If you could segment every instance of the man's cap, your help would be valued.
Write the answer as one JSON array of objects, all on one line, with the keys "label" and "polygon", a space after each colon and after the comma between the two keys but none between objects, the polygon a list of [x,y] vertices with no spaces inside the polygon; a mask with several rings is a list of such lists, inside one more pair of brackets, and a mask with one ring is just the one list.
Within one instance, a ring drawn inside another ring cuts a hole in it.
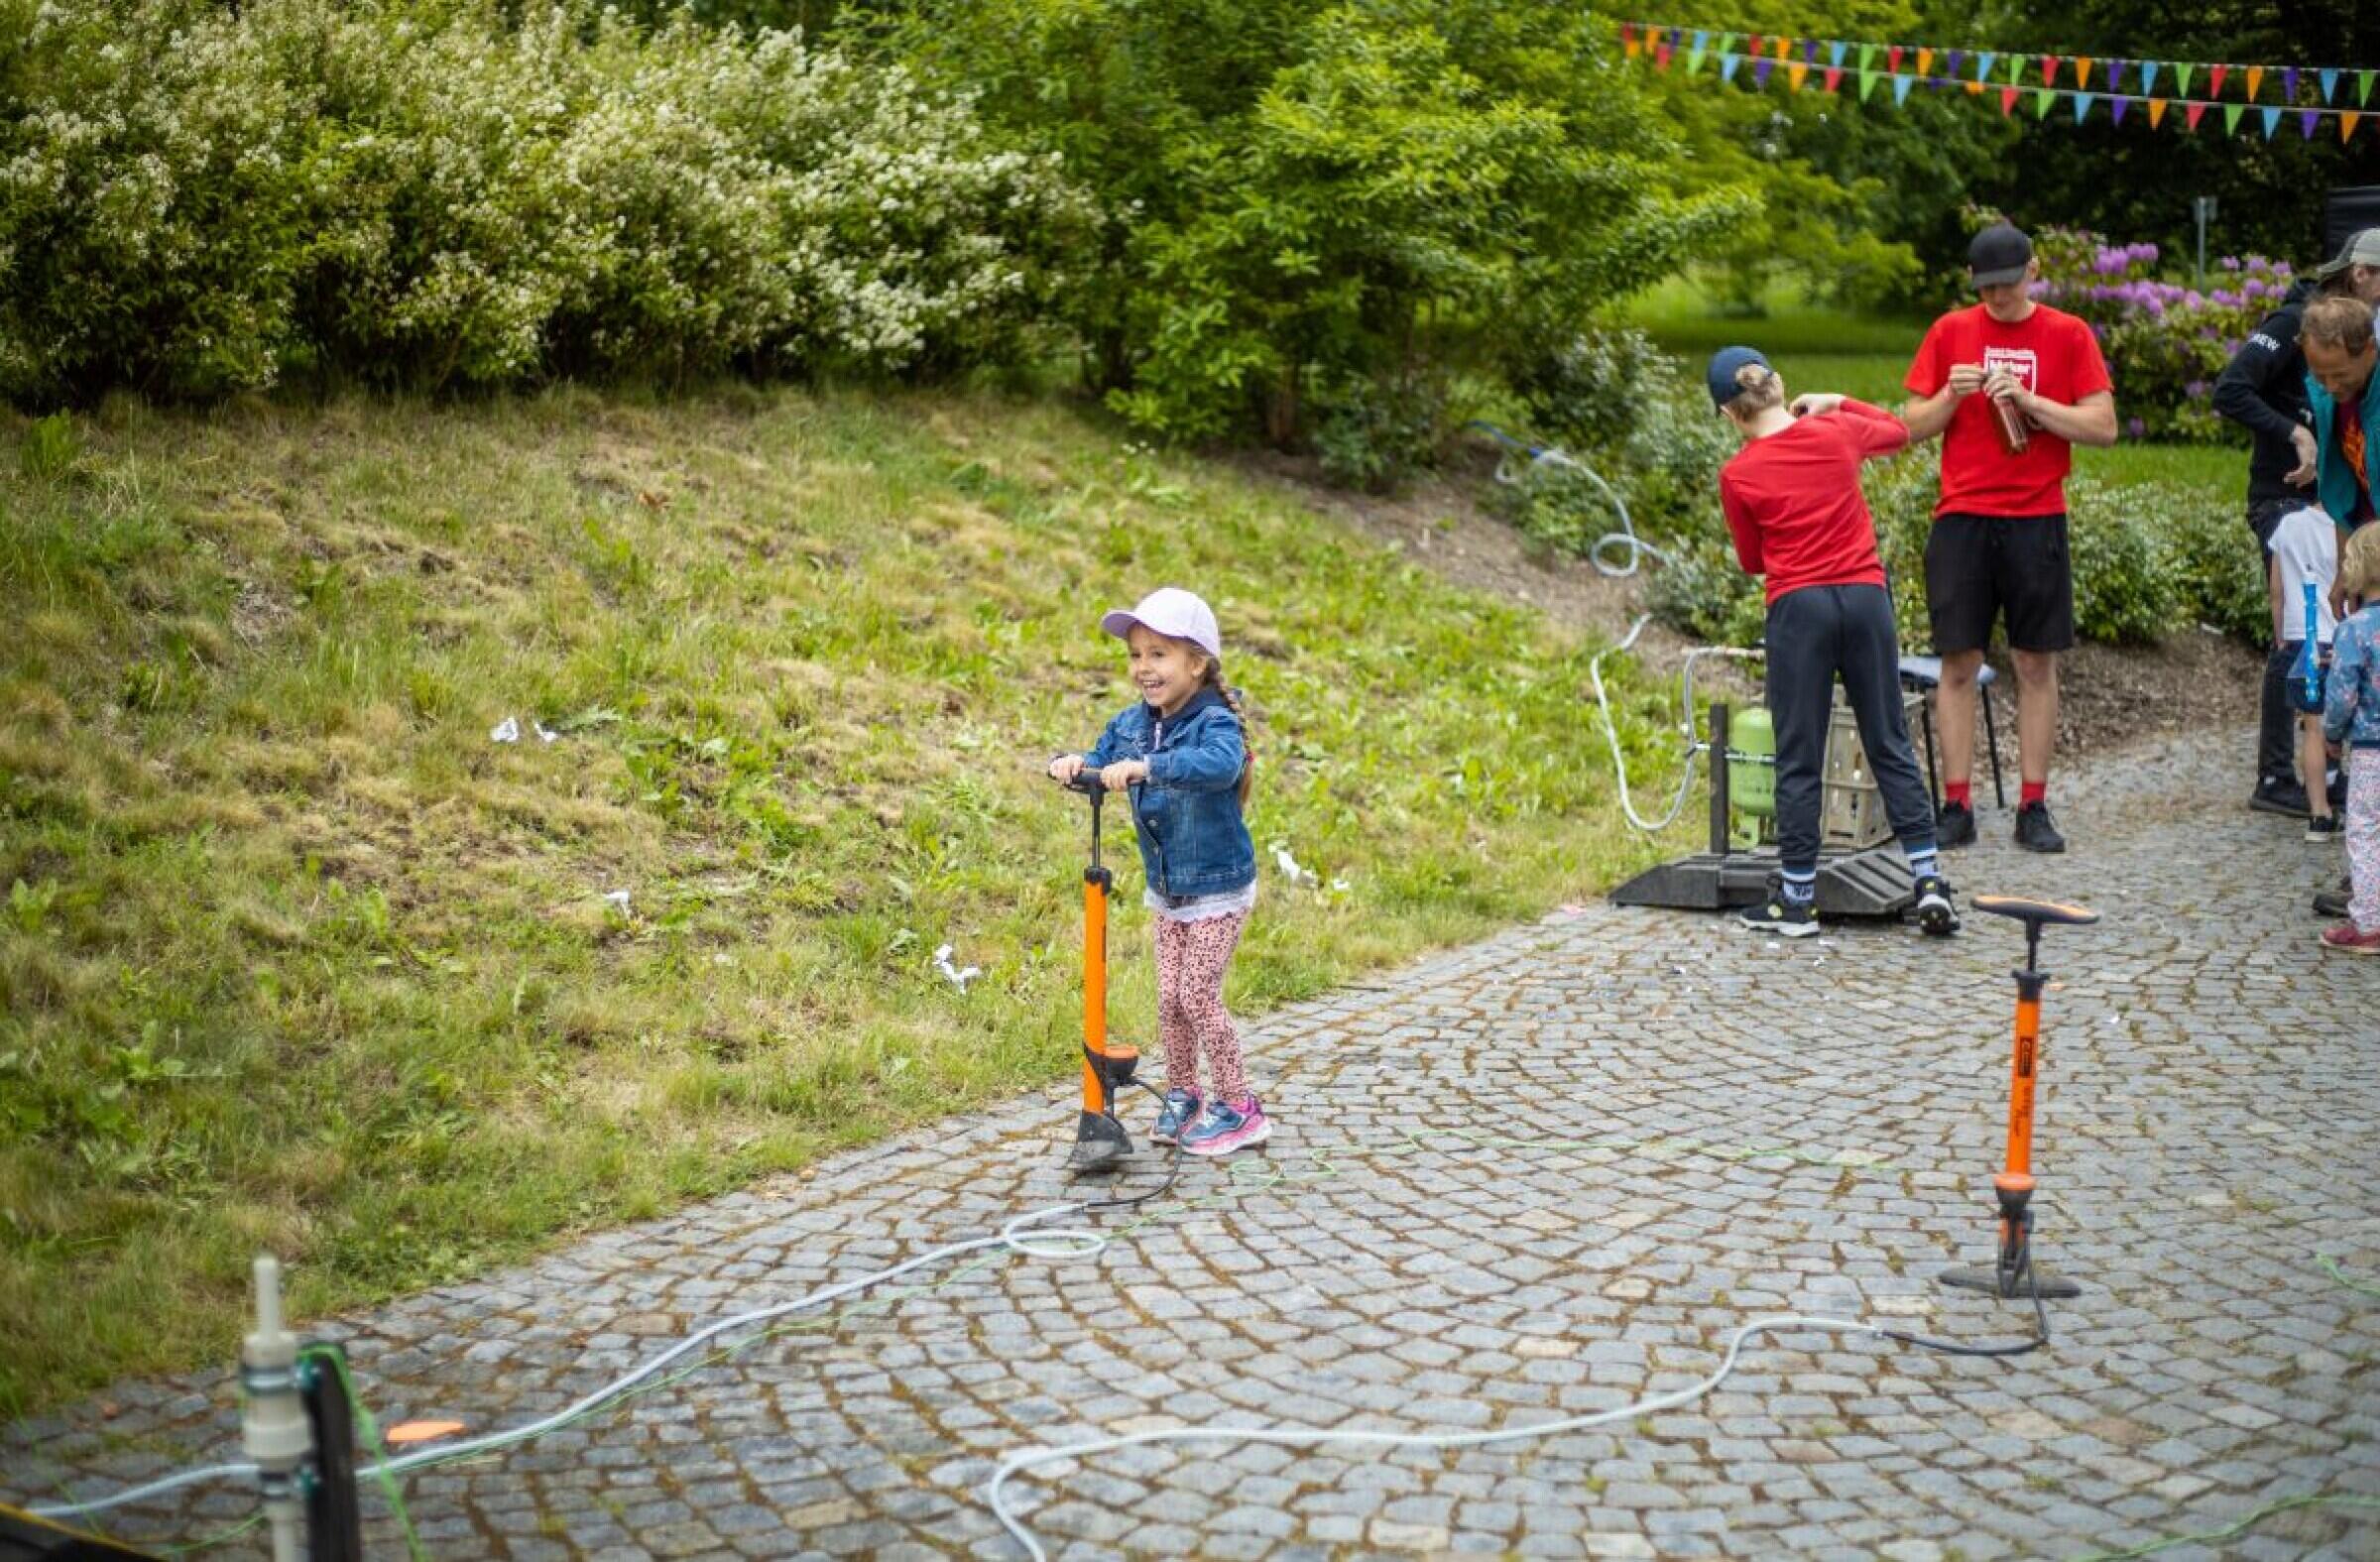
[{"label": "man's cap", "polygon": [[2335,257],[2319,267],[2315,274],[2318,281],[2326,281],[2356,265],[2380,268],[2380,228],[2369,228],[2351,236]]},{"label": "man's cap", "polygon": [[1744,346],[1728,346],[1717,351],[1711,359],[1707,372],[1707,385],[1716,407],[1724,408],[1745,389],[1736,379],[1737,371],[1748,365],[1756,365],[1764,369],[1771,368],[1768,360],[1758,350]]},{"label": "man's cap", "polygon": [[1217,617],[1204,599],[1185,589],[1163,586],[1142,598],[1133,608],[1109,611],[1101,620],[1102,630],[1116,637],[1125,639],[1135,623],[1165,637],[1191,642],[1217,660],[1223,655]]},{"label": "man's cap", "polygon": [[1978,289],[2024,281],[2034,249],[2029,238],[2013,225],[2003,222],[1983,228],[1970,242],[1968,261],[1972,286]]}]

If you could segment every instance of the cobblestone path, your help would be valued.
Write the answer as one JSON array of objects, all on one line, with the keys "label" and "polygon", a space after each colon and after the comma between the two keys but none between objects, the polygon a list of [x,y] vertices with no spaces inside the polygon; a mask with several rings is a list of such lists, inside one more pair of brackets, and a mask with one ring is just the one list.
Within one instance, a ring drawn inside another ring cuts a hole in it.
[{"label": "cobblestone path", "polygon": [[[1805,1310],[1979,1341],[2021,1336],[2027,1312],[1936,1286],[1944,1263],[1985,1262],[2004,1114],[2015,924],[1978,916],[1948,946],[1880,925],[1786,945],[1700,916],[1583,907],[1270,1017],[1250,1038],[1279,1132],[1261,1154],[1184,1169],[1189,1205],[1158,1209],[1088,1260],[959,1259],[884,1306],[765,1340],[529,1448],[411,1480],[408,1504],[434,1558],[1013,1557],[980,1491],[1003,1451],[1181,1420],[1479,1429],[1614,1406],[1707,1374],[1729,1329],[1757,1313]],[[2054,1348],[2010,1362],[1941,1357],[1858,1335],[1757,1338],[1737,1375],[1700,1405],[1598,1430],[1456,1453],[1147,1446],[1015,1487],[1053,1555],[1289,1559],[1385,1555],[2077,1557],[2221,1527],[2304,1493],[2361,1499],[2270,1512],[2236,1535],[2161,1556],[2380,1557],[2380,1297],[2338,1277],[2380,1283],[2380,964],[2319,954],[2307,897],[2339,873],[2340,854],[2240,806],[2239,740],[2140,752],[2059,783],[2072,856],[2031,859],[2007,845],[2008,814],[1984,811],[1985,843],[1951,859],[1960,887],[2093,902],[2101,927],[2053,931],[2037,1163],[2044,1258],[2086,1289],[2053,1310]],[[386,1418],[453,1414],[482,1431],[556,1408],[705,1321],[876,1269],[1070,1195],[1056,1168],[1070,1107],[1027,1099],[498,1274],[343,1321],[367,1396]],[[216,1372],[143,1385],[9,1430],[0,1447],[10,1493],[101,1492],[193,1459],[234,1456],[233,1389]],[[190,1539],[246,1515],[246,1492],[224,1490],[116,1516],[125,1536]],[[375,1557],[405,1554],[376,1499]],[[260,1555],[253,1531],[214,1554]]]}]

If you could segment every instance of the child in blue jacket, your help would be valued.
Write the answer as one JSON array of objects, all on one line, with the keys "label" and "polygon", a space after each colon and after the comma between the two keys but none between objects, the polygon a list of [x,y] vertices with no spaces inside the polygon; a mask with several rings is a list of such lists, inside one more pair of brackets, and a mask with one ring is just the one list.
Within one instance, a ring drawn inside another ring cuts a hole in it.
[{"label": "child in blue jacket", "polygon": [[[1235,1025],[1223,1000],[1224,975],[1254,902],[1255,859],[1242,812],[1251,778],[1241,704],[1223,680],[1219,625],[1209,605],[1190,591],[1167,587],[1102,619],[1102,629],[1128,642],[1130,671],[1141,699],[1113,718],[1089,754],[1061,756],[1050,764],[1050,775],[1064,781],[1095,769],[1108,789],[1129,791],[1146,883],[1145,901],[1155,916],[1160,1034],[1168,1089],[1151,1138],[1197,1155],[1220,1155],[1267,1140],[1272,1128],[1249,1083]],[[1197,1066],[1204,1054],[1210,1089],[1201,1093]]]},{"label": "child in blue jacket", "polygon": [[2345,541],[2335,586],[2359,609],[2341,620],[2335,632],[2325,694],[2322,735],[2334,748],[2343,744],[2348,780],[2344,832],[2351,886],[2347,919],[2323,931],[2320,942],[2325,950],[2366,955],[2380,954],[2380,525],[2366,524]]}]

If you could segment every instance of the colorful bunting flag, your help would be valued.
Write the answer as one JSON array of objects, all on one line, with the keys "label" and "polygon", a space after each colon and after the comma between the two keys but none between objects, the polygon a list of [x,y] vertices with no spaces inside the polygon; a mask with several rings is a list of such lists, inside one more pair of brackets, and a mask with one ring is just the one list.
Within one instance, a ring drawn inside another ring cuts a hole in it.
[{"label": "colorful bunting flag", "polygon": [[2148,112],[2150,125],[2153,130],[2160,127],[2162,119],[2168,106],[2168,100],[2161,97],[2150,97],[2148,101]]},{"label": "colorful bunting flag", "polygon": [[1858,68],[1863,73],[1872,73],[1872,63],[1877,45],[1870,43],[1861,45],[1858,60]]},{"label": "colorful bunting flag", "polygon": [[2251,65],[2246,70],[2247,90],[2247,99],[2252,102],[2258,97],[2264,73],[2263,66]]},{"label": "colorful bunting flag", "polygon": [[2230,66],[2218,63],[2211,66],[2209,70],[2209,95],[2215,97],[2221,96],[2226,77]]},{"label": "colorful bunting flag", "polygon": [[1731,53],[1722,54],[1722,66],[1721,73],[1723,81],[1731,83],[1741,62],[1741,56]]},{"label": "colorful bunting flag", "polygon": [[2323,103],[2328,103],[2333,100],[2339,72],[2336,68],[2321,68],[2319,73]]},{"label": "colorful bunting flag", "polygon": [[1832,43],[1830,49],[1830,66],[1840,68],[1844,63],[1847,46],[1843,42],[1838,41]]},{"label": "colorful bunting flag", "polygon": [[1953,49],[1948,52],[1946,68],[1949,74],[1956,77],[1962,69],[1964,51],[1957,49]]},{"label": "colorful bunting flag", "polygon": [[1934,56],[1934,51],[1930,48],[1921,48],[1918,53],[1917,73],[1922,77],[1930,74]]},{"label": "colorful bunting flag", "polygon": [[2125,118],[2131,99],[2127,95],[2117,94],[2111,101],[2111,118],[2113,123],[2120,126]]},{"label": "colorful bunting flag", "polygon": [[1844,68],[1839,66],[1828,66],[1824,73],[1824,89],[1831,93],[1838,91],[1844,73]]},{"label": "colorful bunting flag", "polygon": [[2236,103],[2224,104],[2225,134],[2235,133],[2240,118],[2244,110],[2244,104]]},{"label": "colorful bunting flag", "polygon": [[1988,78],[1997,59],[1996,52],[1984,52],[1977,55],[1976,79],[1980,81]]},{"label": "colorful bunting flag", "polygon": [[2075,118],[2078,123],[2082,123],[2085,118],[2097,94],[2086,91],[2079,91],[2072,94]]},{"label": "colorful bunting flag", "polygon": [[2194,133],[2198,128],[2208,104],[2202,101],[2186,101],[2185,108],[2187,128]]},{"label": "colorful bunting flag", "polygon": [[2044,55],[2039,61],[2043,86],[2050,86],[2055,84],[2060,61],[2059,57]]},{"label": "colorful bunting flag", "polygon": [[1796,61],[1789,64],[1788,69],[1789,91],[1796,93],[1800,91],[1811,67],[1807,63]]},{"label": "colorful bunting flag", "polygon": [[2090,72],[2093,61],[2091,57],[2078,57],[2076,62],[2077,87],[2085,89],[2089,83]]},{"label": "colorful bunting flag", "polygon": [[1914,77],[1904,74],[1893,76],[1893,93],[1896,106],[1904,104],[1914,83]]},{"label": "colorful bunting flag", "polygon": [[2187,98],[2191,89],[2191,82],[2196,68],[2194,64],[2187,62],[2176,62],[2173,67],[2177,80],[2177,93]]},{"label": "colorful bunting flag", "polygon": [[2000,102],[2003,118],[2010,115],[2020,94],[2018,88],[2010,86],[2000,88]]},{"label": "colorful bunting flag", "polygon": [[1863,69],[1859,73],[1860,81],[1859,96],[1863,101],[1870,97],[1874,87],[1881,75],[1876,71]]},{"label": "colorful bunting flag", "polygon": [[2297,101],[2300,73],[2297,67],[2285,67],[2283,74],[2283,102],[2293,104]]},{"label": "colorful bunting flag", "polygon": [[2152,60],[2143,60],[2140,66],[2142,78],[2141,89],[2144,95],[2154,93],[2156,78],[2159,68],[2159,62]]},{"label": "colorful bunting flag", "polygon": [[2046,118],[2058,95],[2056,90],[2046,87],[2035,88],[2035,104],[2037,118]]},{"label": "colorful bunting flag", "polygon": [[2358,102],[2359,107],[2368,106],[2376,71],[2369,69],[2359,70]]},{"label": "colorful bunting flag", "polygon": [[2302,139],[2311,140],[2317,121],[2320,117],[2319,111],[2311,109],[2301,110]]},{"label": "colorful bunting flag", "polygon": [[2357,111],[2345,110],[2339,114],[2340,138],[2343,143],[2351,138],[2361,117]]},{"label": "colorful bunting flag", "polygon": [[1890,45],[1887,50],[1888,69],[1894,72],[1899,72],[1904,53],[1903,47],[1898,45]]},{"label": "colorful bunting flag", "polygon": [[2266,107],[2260,110],[2265,140],[2270,140],[2275,132],[2282,113],[2281,109],[2274,107]]}]

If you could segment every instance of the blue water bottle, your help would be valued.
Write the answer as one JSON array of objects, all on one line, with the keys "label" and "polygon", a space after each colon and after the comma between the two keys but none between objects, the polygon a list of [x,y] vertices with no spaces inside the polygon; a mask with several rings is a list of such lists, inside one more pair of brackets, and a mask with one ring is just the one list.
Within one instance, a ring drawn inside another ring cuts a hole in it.
[{"label": "blue water bottle", "polygon": [[2296,708],[2308,714],[2320,714],[2324,706],[2323,667],[2318,659],[2319,617],[2318,587],[2312,582],[2304,582],[2303,586],[2304,630],[2298,669],[2290,678],[2290,692]]}]

